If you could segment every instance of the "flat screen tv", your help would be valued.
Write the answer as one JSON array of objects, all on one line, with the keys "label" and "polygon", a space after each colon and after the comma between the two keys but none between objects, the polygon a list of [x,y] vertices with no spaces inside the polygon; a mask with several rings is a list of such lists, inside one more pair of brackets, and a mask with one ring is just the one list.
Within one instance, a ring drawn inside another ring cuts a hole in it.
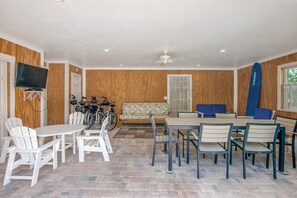
[{"label": "flat screen tv", "polygon": [[41,90],[44,88],[46,88],[46,84],[47,80],[48,69],[43,68],[25,64],[21,63],[18,64],[17,72],[16,83],[16,87],[25,87],[31,90]]}]

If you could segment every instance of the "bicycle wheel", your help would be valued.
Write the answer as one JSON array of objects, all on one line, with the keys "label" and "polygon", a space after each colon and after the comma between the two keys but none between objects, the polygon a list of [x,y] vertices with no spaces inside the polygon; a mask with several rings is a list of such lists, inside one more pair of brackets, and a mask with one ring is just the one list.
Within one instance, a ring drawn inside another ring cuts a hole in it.
[{"label": "bicycle wheel", "polygon": [[93,125],[95,121],[95,116],[91,113],[92,112],[88,110],[85,114],[84,126],[85,125],[87,125],[86,129],[91,129],[91,128]]},{"label": "bicycle wheel", "polygon": [[117,115],[113,112],[109,112],[108,123],[106,127],[106,130],[110,131],[114,129],[117,125]]},{"label": "bicycle wheel", "polygon": [[95,119],[94,120],[93,126],[92,124],[91,129],[98,130],[100,130],[102,126],[102,124],[104,117],[104,113],[102,112],[97,112],[94,116]]}]

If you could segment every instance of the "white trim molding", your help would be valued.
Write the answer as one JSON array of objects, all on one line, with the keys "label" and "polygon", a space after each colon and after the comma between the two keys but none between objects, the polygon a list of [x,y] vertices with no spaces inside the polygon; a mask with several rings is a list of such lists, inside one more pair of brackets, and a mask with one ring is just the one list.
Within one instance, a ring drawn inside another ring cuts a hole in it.
[{"label": "white trim molding", "polygon": [[86,96],[86,69],[83,69],[82,72],[82,96]]},{"label": "white trim molding", "polygon": [[238,103],[238,71],[236,68],[234,71],[234,102],[233,100],[234,104],[234,108],[233,106],[234,110],[232,110],[236,113],[237,113]]},{"label": "white trim molding", "polygon": [[8,55],[1,53],[0,54],[0,60],[5,61],[3,62],[8,62],[10,65],[10,116],[13,117],[15,116],[15,70],[16,58],[13,56]]},{"label": "white trim molding", "polygon": [[220,68],[216,67],[212,68],[201,67],[191,68],[165,68],[147,67],[142,68],[132,67],[87,67],[83,69],[90,70],[123,70],[123,71],[126,70],[170,70],[168,71],[177,70],[194,70],[192,71],[200,70],[204,70],[202,71],[209,70],[223,70],[232,71],[237,68],[233,67],[227,68]]},{"label": "white trim molding", "polygon": [[277,110],[291,112],[295,112],[297,111],[293,111],[288,109],[281,109],[282,94],[281,93],[281,81],[282,77],[281,70],[284,68],[290,67],[297,66],[297,61],[293,62],[292,62],[280,65],[277,66]]},{"label": "white trim molding", "polygon": [[290,55],[296,53],[297,53],[297,49],[290,51],[280,54],[273,56],[263,59],[255,61],[251,63],[245,64],[241,66],[240,66],[236,69],[242,69],[247,67],[252,66],[257,62],[261,64],[262,63],[273,60],[279,58],[283,57],[284,56]]},{"label": "white trim molding", "polygon": [[69,117],[69,64],[67,61],[65,64],[65,70],[64,85],[65,83],[64,92],[64,123],[68,123]]},{"label": "white trim molding", "polygon": [[44,49],[34,46],[34,45],[27,42],[22,41],[16,38],[9,36],[8,35],[1,32],[0,33],[0,38],[2,38],[10,42],[12,42],[16,44],[20,45],[27,48],[40,53],[42,54],[44,53]]}]

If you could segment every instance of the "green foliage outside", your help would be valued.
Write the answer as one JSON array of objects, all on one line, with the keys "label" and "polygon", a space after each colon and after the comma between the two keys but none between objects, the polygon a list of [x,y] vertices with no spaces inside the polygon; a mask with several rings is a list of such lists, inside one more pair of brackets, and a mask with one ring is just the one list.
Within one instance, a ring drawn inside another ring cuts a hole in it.
[{"label": "green foliage outside", "polygon": [[287,74],[287,83],[290,84],[297,84],[297,68],[290,68],[286,70]]}]

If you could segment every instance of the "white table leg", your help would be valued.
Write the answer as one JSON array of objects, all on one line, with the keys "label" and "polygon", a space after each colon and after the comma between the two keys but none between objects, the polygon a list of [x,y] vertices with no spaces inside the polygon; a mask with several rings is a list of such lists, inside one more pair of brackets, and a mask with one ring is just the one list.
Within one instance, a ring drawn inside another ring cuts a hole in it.
[{"label": "white table leg", "polygon": [[40,137],[38,138],[39,144],[39,146],[43,145],[44,143],[45,138],[44,137]]},{"label": "white table leg", "polygon": [[61,141],[61,147],[62,159],[62,163],[65,163],[65,134],[63,134],[61,135],[61,139],[62,143]]},{"label": "white table leg", "polygon": [[73,133],[73,154],[76,154],[76,133]]}]

